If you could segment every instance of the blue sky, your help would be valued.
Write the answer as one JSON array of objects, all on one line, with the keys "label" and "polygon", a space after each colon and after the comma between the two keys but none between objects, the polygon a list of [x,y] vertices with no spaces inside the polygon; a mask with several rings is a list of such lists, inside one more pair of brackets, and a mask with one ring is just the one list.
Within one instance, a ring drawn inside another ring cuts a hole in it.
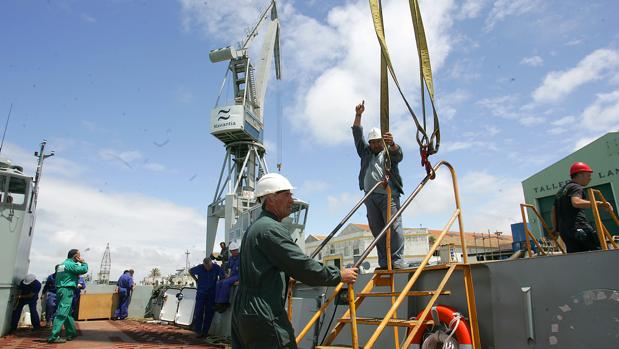
[{"label": "blue sky", "polygon": [[[209,133],[209,117],[227,64],[208,61],[209,50],[237,43],[267,2],[263,0],[215,1],[7,1],[0,2],[0,115],[5,118],[12,103],[13,110],[2,155],[33,168],[35,159],[30,155],[44,137],[57,155],[46,163],[30,270],[43,275],[73,246],[91,250],[86,253],[96,274],[106,241],[112,248],[113,274],[134,266],[140,278],[155,265],[167,272],[184,265],[184,249],[190,249],[192,264],[202,259],[207,205],[212,200],[224,152],[223,145]],[[452,162],[458,171],[463,199],[465,228],[469,231],[509,231],[509,224],[519,221],[518,204],[523,200],[519,182],[602,134],[619,129],[619,29],[613,20],[619,16],[619,3],[612,1],[565,1],[502,0],[420,1],[434,72],[442,135],[441,150],[432,160],[443,159]],[[356,102],[366,100],[366,114],[362,122],[367,129],[378,124],[378,48],[366,1],[285,1],[280,2],[283,81],[271,79],[267,98],[265,136],[270,168],[274,170],[278,158],[283,158],[284,171],[298,189],[297,195],[311,204],[306,234],[326,234],[361,195],[357,187],[358,160],[349,134]],[[396,70],[415,111],[419,111],[417,69],[411,22],[406,1],[384,0],[387,37]],[[452,204],[448,178],[442,174],[404,217],[404,226],[438,228],[444,224]],[[423,176],[411,121],[396,93],[391,92],[392,130],[405,155],[401,168],[407,194]],[[277,99],[281,102],[284,137],[280,155],[276,139]],[[365,223],[364,212],[353,217],[354,223]]]}]

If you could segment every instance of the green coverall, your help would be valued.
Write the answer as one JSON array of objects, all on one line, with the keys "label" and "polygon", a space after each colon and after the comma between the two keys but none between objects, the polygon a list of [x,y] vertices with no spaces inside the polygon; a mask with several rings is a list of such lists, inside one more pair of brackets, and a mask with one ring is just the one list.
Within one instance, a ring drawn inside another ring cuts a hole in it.
[{"label": "green coverall", "polygon": [[51,334],[47,341],[50,342],[57,340],[61,332],[64,324],[67,339],[71,340],[76,337],[77,333],[74,321],[71,315],[71,306],[74,293],[79,279],[79,275],[86,274],[88,270],[88,264],[76,262],[72,259],[66,259],[63,263],[59,265],[56,273],[57,301],[57,308],[55,316],[53,320],[53,326]]},{"label": "green coverall", "polygon": [[290,237],[290,232],[277,220],[275,215],[263,209],[261,216],[249,227],[243,238],[240,250],[241,259],[239,287],[234,300],[232,316],[232,349],[265,349],[282,348],[297,349],[293,327],[288,319],[285,304],[288,279],[292,277],[309,285],[336,286],[341,280],[339,269],[332,266],[325,266],[305,255]]}]

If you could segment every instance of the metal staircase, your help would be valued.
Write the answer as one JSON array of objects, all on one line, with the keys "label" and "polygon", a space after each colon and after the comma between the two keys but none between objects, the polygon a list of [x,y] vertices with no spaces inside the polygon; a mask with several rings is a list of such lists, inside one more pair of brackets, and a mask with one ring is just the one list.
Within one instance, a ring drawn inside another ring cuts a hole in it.
[{"label": "metal staircase", "polygon": [[[438,317],[432,315],[433,320],[428,319],[440,296],[450,296],[452,292],[444,288],[456,270],[463,270],[464,286],[466,294],[468,317],[472,342],[470,347],[474,349],[481,348],[478,329],[474,290],[470,266],[468,261],[456,175],[452,165],[442,160],[433,169],[435,173],[443,166],[448,168],[451,174],[454,192],[455,208],[449,220],[421,263],[418,268],[404,269],[392,269],[390,259],[387,270],[375,270],[373,277],[356,296],[354,286],[341,283],[335,287],[333,292],[296,338],[297,344],[300,342],[342,290],[346,291],[349,308],[337,322],[333,329],[317,349],[342,348],[372,348],[386,327],[393,327],[395,348],[408,348],[418,333],[428,326],[437,325]],[[450,263],[443,265],[427,265],[456,220],[458,221],[463,254],[463,263]],[[387,246],[387,255],[390,256],[390,227],[410,204],[431,178],[428,174],[390,219],[387,225],[362,254],[353,267],[359,267],[381,237],[386,236]],[[357,317],[356,312],[366,298],[377,298],[386,297],[391,299],[391,306],[386,314],[380,314],[376,317]],[[430,297],[423,310],[416,318],[410,319],[398,317],[398,309],[408,297]],[[431,270],[445,271],[436,289],[423,291],[412,290],[422,273]],[[350,346],[332,346],[332,344],[347,324],[350,324],[352,342]],[[344,223],[359,207],[376,187],[376,185],[355,207],[323,242],[311,256],[315,256],[328,242]],[[357,325],[369,325],[377,327],[366,343],[360,346]],[[395,275],[407,272],[411,276],[402,290],[395,290]],[[399,340],[399,328],[406,328],[404,342]],[[374,292],[376,287],[388,287],[389,291]]]}]

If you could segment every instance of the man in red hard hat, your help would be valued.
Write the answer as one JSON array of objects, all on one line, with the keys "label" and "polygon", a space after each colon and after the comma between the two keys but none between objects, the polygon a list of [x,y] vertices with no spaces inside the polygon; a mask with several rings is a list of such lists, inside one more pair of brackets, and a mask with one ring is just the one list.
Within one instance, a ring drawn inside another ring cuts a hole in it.
[{"label": "man in red hard hat", "polygon": [[[567,252],[578,252],[594,250],[600,248],[600,244],[596,232],[587,220],[583,210],[591,208],[592,202],[583,198],[584,189],[590,182],[593,171],[591,167],[585,163],[581,162],[575,162],[570,168],[571,181],[562,187],[556,194],[552,214],[552,220],[555,230],[558,231],[566,246]],[[612,205],[598,201],[594,203],[601,206],[609,212],[613,210]]]}]

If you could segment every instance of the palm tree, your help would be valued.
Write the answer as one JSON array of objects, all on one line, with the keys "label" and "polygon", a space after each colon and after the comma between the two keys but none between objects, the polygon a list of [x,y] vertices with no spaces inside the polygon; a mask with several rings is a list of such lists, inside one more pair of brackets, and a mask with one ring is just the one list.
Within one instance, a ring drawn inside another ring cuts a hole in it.
[{"label": "palm tree", "polygon": [[154,278],[162,276],[159,268],[155,267],[150,272],[149,276]]}]

